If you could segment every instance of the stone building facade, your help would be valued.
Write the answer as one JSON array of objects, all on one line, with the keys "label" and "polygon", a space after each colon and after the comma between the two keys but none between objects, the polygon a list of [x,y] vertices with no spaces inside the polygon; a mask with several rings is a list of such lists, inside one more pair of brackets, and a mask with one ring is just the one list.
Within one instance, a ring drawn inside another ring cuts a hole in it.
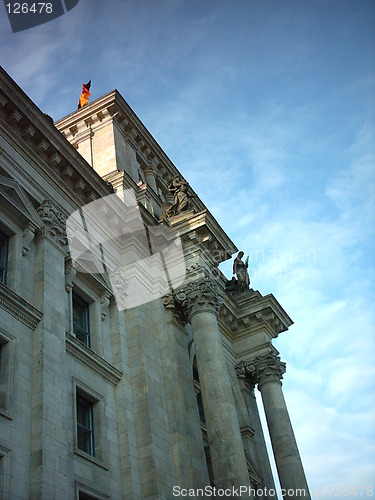
[{"label": "stone building facade", "polygon": [[[252,489],[275,488],[254,393],[256,385],[261,392],[281,486],[292,499],[294,489],[308,488],[281,388],[285,366],[271,342],[293,322],[272,294],[264,296],[252,289],[237,291],[219,271],[218,265],[236,253],[238,249],[189,186],[189,209],[162,214],[166,206],[173,206],[170,185],[181,174],[118,92],[111,92],[53,124],[1,68],[0,73],[0,486],[1,499],[171,499],[181,491],[212,486],[234,491],[242,486],[242,498],[258,497]],[[181,241],[186,275],[182,283],[156,299],[131,308],[121,307],[107,268],[102,272],[93,272],[89,261],[78,267],[71,255],[66,223],[68,217],[89,204],[115,194],[121,205],[128,190],[133,190],[145,228],[171,228]]]}]

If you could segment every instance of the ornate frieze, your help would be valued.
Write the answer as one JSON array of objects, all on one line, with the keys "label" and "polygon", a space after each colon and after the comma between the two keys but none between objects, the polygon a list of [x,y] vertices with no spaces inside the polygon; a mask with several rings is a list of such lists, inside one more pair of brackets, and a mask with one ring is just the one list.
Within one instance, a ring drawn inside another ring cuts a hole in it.
[{"label": "ornate frieze", "polygon": [[52,205],[49,199],[45,199],[42,204],[38,207],[37,211],[40,217],[44,224],[44,233],[49,235],[55,243],[59,243],[61,245],[67,245],[66,230],[66,217]]},{"label": "ornate frieze", "polygon": [[262,355],[256,357],[250,361],[241,361],[236,367],[236,373],[239,378],[245,378],[253,385],[257,384],[261,385],[265,383],[273,381],[280,382],[286,370],[286,364],[280,360],[280,357],[275,353],[272,352]]},{"label": "ornate frieze", "polygon": [[207,311],[214,312],[217,316],[224,299],[222,294],[219,291],[216,285],[209,276],[206,276],[199,280],[190,282],[181,289],[175,293],[175,298],[176,300],[186,312],[186,316],[189,318],[198,312]]}]

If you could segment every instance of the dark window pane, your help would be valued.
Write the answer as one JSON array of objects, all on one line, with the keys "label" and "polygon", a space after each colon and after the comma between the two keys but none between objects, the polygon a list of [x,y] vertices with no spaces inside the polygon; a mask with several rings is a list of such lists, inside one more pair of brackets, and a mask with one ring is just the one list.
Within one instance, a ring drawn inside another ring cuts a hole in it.
[{"label": "dark window pane", "polygon": [[89,318],[89,304],[83,300],[83,299],[73,292],[73,330],[76,336],[81,342],[90,347],[90,341]]},{"label": "dark window pane", "polygon": [[79,495],[79,500],[94,500],[97,498],[92,496],[91,496],[84,492],[81,492],[80,490]]},{"label": "dark window pane", "polygon": [[7,267],[8,255],[8,238],[5,234],[0,231],[0,283],[6,284]]},{"label": "dark window pane", "polygon": [[91,455],[95,456],[94,449],[94,436],[93,413],[93,404],[81,396],[77,395],[77,445],[79,449]]},{"label": "dark window pane", "polygon": [[200,418],[201,422],[205,422],[205,416],[203,404],[202,396],[200,392],[196,395],[197,404]]},{"label": "dark window pane", "polygon": [[[196,395],[197,404],[199,413],[200,419],[204,424],[205,422],[205,416],[202,396],[200,390],[199,391]],[[194,360],[193,369],[193,380],[199,383],[199,375],[198,370],[196,364],[196,360]]]}]

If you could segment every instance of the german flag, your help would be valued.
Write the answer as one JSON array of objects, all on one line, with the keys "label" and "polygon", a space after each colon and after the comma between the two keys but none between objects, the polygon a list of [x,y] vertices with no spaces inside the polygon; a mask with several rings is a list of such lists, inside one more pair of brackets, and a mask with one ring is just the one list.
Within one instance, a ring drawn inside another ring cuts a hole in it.
[{"label": "german flag", "polygon": [[88,80],[90,81],[86,84],[83,84],[82,87],[82,92],[79,99],[78,108],[79,109],[88,104],[89,98],[91,94],[89,91],[91,86],[91,80]]}]

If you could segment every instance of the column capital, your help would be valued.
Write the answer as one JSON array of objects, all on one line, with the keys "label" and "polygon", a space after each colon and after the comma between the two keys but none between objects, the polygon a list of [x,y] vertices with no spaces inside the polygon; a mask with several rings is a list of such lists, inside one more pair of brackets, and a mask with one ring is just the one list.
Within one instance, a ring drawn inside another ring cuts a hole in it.
[{"label": "column capital", "polygon": [[175,299],[182,307],[186,315],[190,320],[193,315],[200,312],[212,312],[217,316],[224,299],[217,286],[213,280],[208,276],[205,276],[198,280],[189,282],[175,293]]},{"label": "column capital", "polygon": [[273,352],[258,356],[249,361],[243,361],[236,365],[236,371],[238,378],[247,378],[253,385],[257,384],[261,388],[262,385],[269,382],[280,382],[286,370],[286,364],[280,360],[280,356]]},{"label": "column capital", "polygon": [[41,205],[36,209],[39,215],[45,226],[39,229],[39,234],[43,236],[47,236],[55,243],[62,247],[67,246],[66,227],[66,218],[64,214],[57,210],[57,208],[52,205],[49,199],[45,199]]}]

